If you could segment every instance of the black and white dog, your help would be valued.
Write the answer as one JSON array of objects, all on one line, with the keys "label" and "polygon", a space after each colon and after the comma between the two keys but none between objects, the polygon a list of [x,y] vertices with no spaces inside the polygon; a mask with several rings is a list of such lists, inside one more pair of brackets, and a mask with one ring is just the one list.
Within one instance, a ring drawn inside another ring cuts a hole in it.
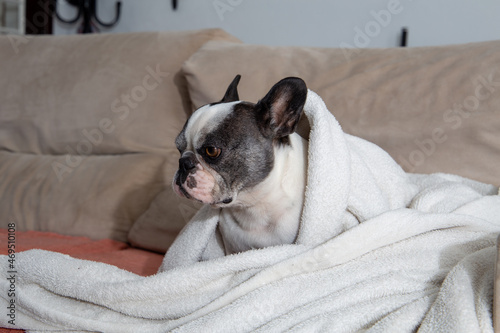
[{"label": "black and white dog", "polygon": [[274,245],[293,243],[297,236],[304,198],[307,163],[307,142],[295,133],[307,96],[307,88],[303,80],[296,78],[286,78],[275,84],[266,95],[256,104],[240,101],[237,90],[240,77],[238,74],[229,86],[221,101],[201,107],[193,113],[176,139],[176,145],[181,154],[178,170],[173,181],[174,190],[178,195],[210,205],[215,209],[220,209],[219,227],[227,254]]}]

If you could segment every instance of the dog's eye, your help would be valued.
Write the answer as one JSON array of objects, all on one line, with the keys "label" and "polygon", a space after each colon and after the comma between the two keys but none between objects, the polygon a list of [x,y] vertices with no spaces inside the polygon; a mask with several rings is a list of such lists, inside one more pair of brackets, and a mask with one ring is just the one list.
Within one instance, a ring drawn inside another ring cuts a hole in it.
[{"label": "dog's eye", "polygon": [[205,153],[209,158],[214,159],[220,156],[221,152],[221,150],[220,148],[212,147],[206,147],[205,149]]}]

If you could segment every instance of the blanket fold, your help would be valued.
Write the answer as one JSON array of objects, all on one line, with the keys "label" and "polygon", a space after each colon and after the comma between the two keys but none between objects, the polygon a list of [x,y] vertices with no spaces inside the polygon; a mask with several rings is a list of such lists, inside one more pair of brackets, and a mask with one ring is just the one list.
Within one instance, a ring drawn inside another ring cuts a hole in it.
[{"label": "blanket fold", "polygon": [[[491,308],[497,236],[500,232],[500,198],[497,187],[450,175],[407,175],[388,154],[374,144],[346,134],[318,95],[309,90],[304,111],[310,125],[307,185],[305,201],[298,238],[294,244],[271,247],[225,256],[218,231],[218,210],[207,206],[201,209],[182,231],[165,256],[162,266],[156,276],[142,277],[106,264],[76,259],[53,252],[33,250],[15,254],[15,273],[7,273],[8,256],[0,257],[5,275],[0,281],[0,307],[4,309],[14,303],[14,320],[0,314],[1,326],[37,331],[73,330],[107,332],[279,332],[283,331],[308,332],[322,330],[345,332],[365,330],[375,332],[399,331],[446,332],[492,332]],[[8,295],[13,284],[16,295]],[[8,274],[15,275],[11,282]]]}]

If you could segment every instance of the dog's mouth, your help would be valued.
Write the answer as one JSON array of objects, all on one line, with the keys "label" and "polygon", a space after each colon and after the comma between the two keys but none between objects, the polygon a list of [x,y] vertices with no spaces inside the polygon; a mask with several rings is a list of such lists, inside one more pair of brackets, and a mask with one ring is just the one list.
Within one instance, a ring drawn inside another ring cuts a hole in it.
[{"label": "dog's mouth", "polygon": [[[184,197],[188,199],[197,201],[201,203],[205,203],[204,202],[192,196],[185,190],[183,186],[176,183],[174,187],[175,191],[179,196]],[[209,204],[215,207],[223,207],[233,202],[233,197],[229,197],[222,200],[216,202],[210,203]]]},{"label": "dog's mouth", "polygon": [[181,183],[181,181],[180,177],[177,177],[174,183],[174,186],[173,186],[175,193],[181,197],[184,197],[188,199],[194,199],[184,188]]},{"label": "dog's mouth", "polygon": [[220,201],[216,202],[210,205],[217,207],[223,207],[232,203],[233,199],[234,198],[230,197],[225,199],[224,199]]},{"label": "dog's mouth", "polygon": [[196,201],[204,204],[208,204],[214,207],[222,208],[234,202],[234,196],[223,197],[219,201],[218,198],[212,197],[213,201],[211,202],[207,200],[207,201],[202,200],[196,196],[190,194],[189,190],[195,189],[197,183],[195,178],[190,175],[183,177],[178,173],[175,178],[173,186],[175,193],[181,197]]},{"label": "dog's mouth", "polygon": [[188,199],[194,199],[184,188],[182,185],[175,186],[177,187],[175,188],[179,191],[178,192],[179,195],[184,197]]}]

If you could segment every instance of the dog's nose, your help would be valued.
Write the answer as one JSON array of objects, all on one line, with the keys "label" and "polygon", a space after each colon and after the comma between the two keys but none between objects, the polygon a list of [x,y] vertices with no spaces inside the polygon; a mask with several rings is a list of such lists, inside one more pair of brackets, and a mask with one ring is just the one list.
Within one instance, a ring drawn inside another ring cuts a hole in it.
[{"label": "dog's nose", "polygon": [[180,170],[184,173],[191,173],[196,167],[197,162],[194,153],[190,152],[185,152],[179,160],[179,170]]}]

